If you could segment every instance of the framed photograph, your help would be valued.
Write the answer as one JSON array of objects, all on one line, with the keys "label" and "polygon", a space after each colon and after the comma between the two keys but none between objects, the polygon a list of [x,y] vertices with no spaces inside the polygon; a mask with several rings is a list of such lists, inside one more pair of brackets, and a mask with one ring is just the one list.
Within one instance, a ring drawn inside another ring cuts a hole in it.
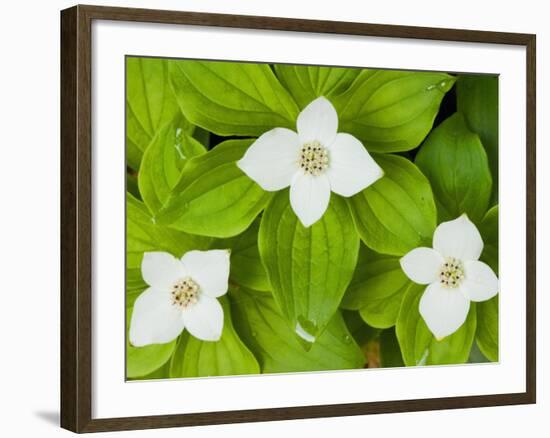
[{"label": "framed photograph", "polygon": [[62,203],[61,426],[76,433],[535,403],[535,35],[370,24],[86,6],[76,6],[61,12]]}]

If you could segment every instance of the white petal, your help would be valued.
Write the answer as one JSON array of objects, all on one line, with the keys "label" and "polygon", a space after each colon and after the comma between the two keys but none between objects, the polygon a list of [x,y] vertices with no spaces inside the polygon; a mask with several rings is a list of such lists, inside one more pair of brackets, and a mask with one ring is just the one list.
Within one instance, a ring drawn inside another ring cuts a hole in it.
[{"label": "white petal", "polygon": [[204,341],[218,341],[222,335],[224,315],[222,306],[217,299],[200,293],[197,303],[186,308],[182,314],[186,329],[195,337]]},{"label": "white petal", "polygon": [[266,191],[277,191],[289,186],[293,176],[298,169],[298,162],[300,147],[300,141],[298,135],[294,132],[285,128],[274,128],[260,136],[247,150],[243,158],[237,162],[237,166],[246,174]]},{"label": "white petal", "polygon": [[441,268],[444,263],[444,258],[436,251],[430,248],[420,247],[412,250],[400,259],[400,264],[402,269],[411,280],[419,284],[428,284],[437,281],[438,275]]},{"label": "white petal", "polygon": [[470,301],[466,298],[458,288],[446,288],[442,287],[437,283],[431,283],[426,289],[420,301],[419,310],[428,327],[437,339],[441,339],[453,333],[460,328],[465,321],[467,317],[470,305]]},{"label": "white petal", "polygon": [[460,287],[463,292],[470,300],[478,302],[490,299],[498,293],[499,286],[499,282],[497,277],[491,268],[485,263],[478,261],[468,261],[464,263],[465,277]]},{"label": "white petal", "polygon": [[226,293],[228,289],[228,280],[230,268],[230,251],[226,250],[216,250],[202,251],[194,250],[186,253],[181,260],[188,274],[199,286],[201,291],[205,294],[211,297],[217,297]]},{"label": "white petal", "polygon": [[383,171],[373,159],[359,140],[347,133],[338,133],[333,143],[328,147],[329,151],[329,166],[326,172],[329,179],[332,191],[344,197],[350,197],[365,189],[383,176]]},{"label": "white petal", "polygon": [[293,210],[305,227],[309,227],[322,217],[328,206],[330,198],[330,185],[328,179],[325,175],[314,176],[303,172],[300,172],[295,175],[291,184],[290,193],[290,203]]},{"label": "white petal", "polygon": [[130,323],[129,336],[130,343],[134,346],[139,347],[151,344],[167,343],[173,340],[180,334],[184,327],[181,310],[176,306],[172,305],[169,291],[165,291],[152,288],[148,288],[135,301]]},{"label": "white petal", "polygon": [[316,140],[326,147],[330,145],[334,141],[338,127],[338,117],[335,109],[331,103],[325,97],[319,97],[307,105],[300,113],[297,119],[297,131],[302,144]]},{"label": "white petal", "polygon": [[181,262],[176,258],[170,254],[165,252],[146,252],[143,257],[141,267],[142,277],[147,284],[156,288],[163,289],[169,289],[176,281],[185,276],[185,271]]},{"label": "white petal", "polygon": [[464,261],[478,259],[483,249],[483,242],[480,234],[475,225],[469,219],[465,213],[456,219],[448,222],[443,222],[436,228],[433,238],[433,248],[445,257],[454,257]]}]

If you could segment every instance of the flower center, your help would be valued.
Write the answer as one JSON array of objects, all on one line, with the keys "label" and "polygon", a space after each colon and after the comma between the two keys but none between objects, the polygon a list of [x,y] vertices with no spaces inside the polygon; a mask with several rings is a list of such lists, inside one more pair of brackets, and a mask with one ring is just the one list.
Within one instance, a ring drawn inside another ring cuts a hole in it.
[{"label": "flower center", "polygon": [[300,153],[299,164],[301,168],[305,173],[316,176],[324,172],[328,166],[329,163],[328,150],[322,146],[320,142],[315,140],[311,142],[306,143],[303,145]]},{"label": "flower center", "polygon": [[441,268],[439,274],[440,283],[443,287],[450,288],[455,288],[460,285],[464,278],[464,269],[463,264],[460,260],[453,257],[447,257],[444,264]]},{"label": "flower center", "polygon": [[184,309],[196,303],[198,299],[198,295],[200,290],[200,286],[192,279],[190,277],[186,277],[177,281],[172,287],[171,292],[172,304],[181,308]]}]

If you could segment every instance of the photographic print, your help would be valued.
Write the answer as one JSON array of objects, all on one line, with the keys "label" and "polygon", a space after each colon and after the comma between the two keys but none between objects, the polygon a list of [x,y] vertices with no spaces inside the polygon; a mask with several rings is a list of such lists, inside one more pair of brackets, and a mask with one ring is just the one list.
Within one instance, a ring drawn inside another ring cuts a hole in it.
[{"label": "photographic print", "polygon": [[498,75],[182,59],[127,57],[126,69],[126,379],[137,380],[466,364],[499,361],[498,314]]}]

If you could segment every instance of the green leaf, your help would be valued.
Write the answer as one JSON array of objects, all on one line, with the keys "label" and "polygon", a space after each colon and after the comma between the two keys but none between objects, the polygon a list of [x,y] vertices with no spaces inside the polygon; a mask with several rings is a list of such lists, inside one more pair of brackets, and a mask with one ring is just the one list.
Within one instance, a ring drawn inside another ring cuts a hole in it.
[{"label": "green leaf", "polygon": [[347,329],[339,312],[335,314],[325,330],[306,352],[281,314],[271,294],[239,288],[230,290],[235,316],[235,325],[240,334],[258,358],[263,373],[290,372],[362,368],[365,363],[365,358]]},{"label": "green leaf", "polygon": [[350,310],[360,310],[360,314],[364,321],[372,327],[381,328],[387,328],[395,325],[404,293],[410,282],[401,269],[399,258],[378,254],[361,245],[359,257],[353,278],[341,303],[341,307]]},{"label": "green leaf", "polygon": [[154,214],[163,206],[179,179],[183,168],[189,158],[206,153],[205,147],[184,131],[186,123],[182,117],[178,117],[159,130],[146,150],[143,156],[139,172],[139,189],[145,203]]},{"label": "green leaf", "polygon": [[339,115],[339,131],[350,133],[361,139],[368,150],[382,153],[411,150],[418,146],[430,131],[445,93],[451,89],[455,81],[454,77],[443,73],[427,72],[415,72],[384,70],[370,70],[364,69],[347,91],[331,99]]},{"label": "green leaf", "polygon": [[142,257],[144,252],[155,251],[163,251],[168,252],[177,257],[181,257],[186,252],[193,249],[207,249],[211,243],[211,239],[200,236],[191,235],[183,232],[158,225],[154,223],[146,206],[131,195],[127,193],[126,202],[126,233],[127,239],[126,244],[127,258],[126,262],[127,270],[132,276],[133,281],[137,281],[140,278],[134,270],[140,270]]},{"label": "green leaf", "polygon": [[178,102],[187,119],[201,127],[222,136],[236,135],[249,136],[258,136],[275,127],[285,127],[294,129],[298,111],[296,104],[292,98],[279,82],[268,64],[182,60],[170,61],[170,75]]},{"label": "green leaf", "polygon": [[493,183],[493,191],[492,200],[498,203],[498,114],[499,102],[498,98],[499,82],[498,76],[484,75],[460,75],[457,84],[457,103],[458,109],[464,116],[471,130],[477,133],[480,137],[489,159],[489,165],[491,170]]},{"label": "green leaf", "polygon": [[455,113],[431,132],[418,153],[415,161],[418,166],[430,180],[436,200],[440,222],[455,219],[465,212],[473,222],[479,222],[487,210],[491,193],[492,180],[487,159],[487,155],[477,135],[469,130],[461,113]]},{"label": "green leaf", "polygon": [[380,336],[380,351],[381,367],[385,368],[394,367],[400,367],[404,366],[404,364],[394,327],[387,330],[383,330]]},{"label": "green leaf", "polygon": [[225,249],[227,248],[231,249],[231,265],[230,277],[231,281],[239,285],[253,289],[263,291],[269,291],[270,287],[266,272],[261,261],[257,242],[260,222],[258,218],[245,232],[235,237],[216,241],[213,245],[213,248]]},{"label": "green leaf", "polygon": [[264,208],[271,197],[270,193],[264,191],[238,168],[236,163],[244,154],[253,140],[228,140],[218,145],[208,153],[189,159],[176,186],[163,207],[156,216],[157,222],[188,233],[223,238],[234,236],[241,233],[248,228],[256,217]]},{"label": "green leaf", "polygon": [[436,209],[431,188],[427,179],[414,164],[405,158],[393,155],[374,155],[375,159],[385,172],[385,176],[369,187],[348,200],[357,231],[365,244],[376,252],[400,256],[415,248],[424,244],[430,244],[436,224]]},{"label": "green leaf", "polygon": [[[143,153],[155,135],[157,131],[181,113],[169,82],[168,69],[168,61],[162,59],[131,57],[126,57],[126,140],[127,162],[133,169],[138,170]],[[193,128],[188,122],[183,122],[185,131],[191,132]]]},{"label": "green leaf", "polygon": [[[494,362],[498,361],[499,355],[499,300],[498,295],[491,299],[477,304],[478,312],[478,322],[476,336],[476,341],[478,346],[481,351],[489,360]],[[484,242],[484,248],[480,260],[486,263],[498,274],[499,270],[498,247],[499,249],[498,204],[489,210],[480,224],[479,229]]]},{"label": "green leaf", "polygon": [[[175,340],[171,342],[163,344],[154,344],[142,347],[134,347],[129,343],[127,334],[126,339],[126,378],[136,378],[148,375],[163,366],[170,358],[174,350],[176,344]],[[133,307],[126,307],[126,329],[128,333]]]},{"label": "green leaf", "polygon": [[499,269],[499,259],[498,255],[499,247],[499,209],[497,204],[489,210],[479,225],[479,230],[484,243],[484,247],[480,259],[489,265],[498,276]]},{"label": "green leaf", "polygon": [[260,374],[260,368],[255,357],[241,340],[233,327],[229,303],[225,297],[220,298],[224,311],[224,325],[222,335],[219,341],[214,342],[202,341],[192,336],[185,330],[180,337],[170,365],[170,377],[194,377]]},{"label": "green leaf", "polygon": [[499,299],[498,295],[487,301],[477,303],[477,319],[478,317],[476,336],[476,342],[483,355],[492,362],[497,362],[499,359]]},{"label": "green leaf", "polygon": [[359,239],[353,228],[353,223],[345,202],[342,198],[333,194],[328,208],[321,219],[310,227],[306,228],[300,222],[290,206],[288,189],[275,195],[263,214],[258,241],[261,258],[266,269],[275,299],[285,317],[293,329],[298,323],[307,333],[317,338],[334,314],[352,277],[357,260],[359,245]]},{"label": "green leaf", "polygon": [[464,324],[454,333],[438,341],[429,330],[419,312],[419,301],[427,286],[410,283],[409,287],[405,294],[400,310],[396,326],[396,332],[405,365],[409,366],[453,364],[467,363],[476,331],[476,304],[472,302],[470,306],[470,311]]},{"label": "green leaf", "polygon": [[297,65],[275,64],[274,68],[277,75],[282,84],[287,88],[298,104],[300,108],[303,108],[316,98],[322,96],[329,97],[343,92],[348,89],[352,82],[359,74],[362,69],[354,68],[347,68]]},{"label": "green leaf", "polygon": [[126,175],[126,191],[130,193],[137,199],[141,199],[141,196],[139,192],[137,176],[133,173],[127,170]]}]

